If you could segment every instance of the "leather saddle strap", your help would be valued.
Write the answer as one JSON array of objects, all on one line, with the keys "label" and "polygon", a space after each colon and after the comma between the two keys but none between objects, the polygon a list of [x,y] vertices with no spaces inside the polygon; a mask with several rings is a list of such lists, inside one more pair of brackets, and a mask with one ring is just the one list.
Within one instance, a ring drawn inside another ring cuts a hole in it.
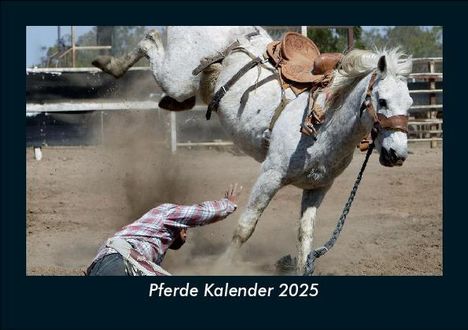
[{"label": "leather saddle strap", "polygon": [[[258,57],[246,49],[242,47],[238,47],[234,49],[233,48],[232,52],[242,52],[249,56],[252,60],[256,59]],[[278,72],[275,69],[275,68],[265,65],[265,62],[268,62],[268,58],[266,54],[264,54],[262,55],[264,59],[263,61],[259,63],[260,66],[265,69],[270,71],[270,72],[274,73]]]},{"label": "leather saddle strap", "polygon": [[222,60],[234,49],[240,46],[240,41],[236,40],[223,51],[218,53],[217,55],[203,59],[199,65],[192,71],[192,75],[197,75],[204,70],[210,65],[214,63]]},{"label": "leather saddle strap", "polygon": [[[246,90],[241,98],[241,107],[245,106],[247,102],[249,97],[249,93],[255,89],[273,80],[277,80],[281,88],[281,81],[279,75],[275,73],[259,81],[258,83],[251,86]],[[282,89],[282,96],[281,101],[275,110],[269,126],[269,130],[272,131],[275,124],[281,113],[287,104],[288,102],[284,94],[284,92]]]},{"label": "leather saddle strap", "polygon": [[250,40],[250,38],[254,37],[255,36],[260,35],[260,31],[259,30],[256,26],[254,27],[255,31],[250,33],[246,35],[246,38]]},{"label": "leather saddle strap", "polygon": [[270,132],[273,130],[274,126],[280,115],[286,106],[289,102],[287,98],[285,96],[284,91],[282,91],[282,95],[280,104],[276,108],[270,123],[269,128]]},{"label": "leather saddle strap", "polygon": [[273,80],[278,79],[278,75],[277,74],[273,74],[259,81],[255,84],[246,89],[246,90],[243,95],[242,94],[240,105],[241,103],[241,107],[244,107],[248,100],[250,92],[251,92],[261,86]]},{"label": "leather saddle strap", "polygon": [[[239,47],[240,45],[240,41],[236,40],[223,51],[214,56],[202,59],[201,63],[192,71],[192,75],[197,75],[201,72],[205,70],[208,66],[212,64],[222,60],[231,53],[234,49]],[[260,30],[256,27],[253,28],[256,30],[244,36],[249,40],[253,37],[259,35],[260,35]]]},{"label": "leather saddle strap", "polygon": [[254,67],[259,64],[263,61],[259,56],[246,64],[219,89],[215,94],[208,107],[206,115],[206,119],[210,121],[212,111],[217,111],[220,102],[223,97],[232,86],[247,72]]}]

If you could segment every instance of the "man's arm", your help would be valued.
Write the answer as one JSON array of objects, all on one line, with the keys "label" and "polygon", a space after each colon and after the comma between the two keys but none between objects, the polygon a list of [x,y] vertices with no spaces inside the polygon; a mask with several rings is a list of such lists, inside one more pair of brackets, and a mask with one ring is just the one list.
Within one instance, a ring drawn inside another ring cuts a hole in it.
[{"label": "man's arm", "polygon": [[174,225],[180,224],[189,227],[200,226],[216,222],[222,220],[235,211],[237,207],[236,203],[239,195],[242,189],[242,185],[239,188],[237,184],[233,185],[231,184],[223,199],[212,201],[207,201],[202,203],[189,206],[175,206],[167,216],[167,221],[174,222]]}]

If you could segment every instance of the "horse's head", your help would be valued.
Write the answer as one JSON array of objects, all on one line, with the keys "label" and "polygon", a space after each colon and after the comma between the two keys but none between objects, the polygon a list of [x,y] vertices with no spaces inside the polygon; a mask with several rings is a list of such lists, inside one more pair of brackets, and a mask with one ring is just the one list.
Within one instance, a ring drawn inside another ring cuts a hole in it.
[{"label": "horse's head", "polygon": [[376,134],[374,139],[375,145],[380,154],[380,163],[386,167],[401,166],[408,156],[407,145],[408,111],[413,102],[409,94],[406,77],[411,70],[411,59],[400,60],[400,56],[396,50],[389,53],[390,56],[383,55],[379,58],[377,67],[375,85],[372,92],[371,101],[375,111],[376,122],[374,126],[374,134]]}]

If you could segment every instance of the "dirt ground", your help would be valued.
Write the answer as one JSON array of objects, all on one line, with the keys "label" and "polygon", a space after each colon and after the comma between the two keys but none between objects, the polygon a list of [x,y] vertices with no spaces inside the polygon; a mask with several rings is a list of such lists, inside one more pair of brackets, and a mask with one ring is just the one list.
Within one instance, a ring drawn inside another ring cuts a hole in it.
[{"label": "dirt ground", "polygon": [[[43,147],[43,160],[34,160],[32,148],[26,149],[27,169],[27,208],[26,213],[27,275],[81,275],[93,258],[99,245],[122,226],[134,220],[151,208],[163,202],[190,204],[222,197],[229,183],[238,182],[245,186],[240,199],[238,212],[225,220],[215,224],[190,230],[187,244],[179,251],[169,250],[163,265],[170,272],[180,275],[219,274],[213,267],[228,245],[240,214],[243,209],[260,167],[253,159],[232,150],[180,150],[173,156],[158,143],[132,139],[127,136],[99,146],[81,147]],[[378,163],[378,155],[374,154],[370,161],[343,231],[334,248],[316,263],[316,275],[442,275],[442,147],[431,149],[428,145],[409,144],[410,155],[402,168],[385,168]],[[301,191],[289,185],[278,192],[261,218],[254,234],[242,248],[240,263],[226,268],[220,274],[257,275],[275,275],[274,263],[285,254],[295,255]],[[344,173],[337,178],[318,212],[318,222],[316,227],[315,246],[325,243],[334,229],[364,157],[357,150],[353,161]]]}]

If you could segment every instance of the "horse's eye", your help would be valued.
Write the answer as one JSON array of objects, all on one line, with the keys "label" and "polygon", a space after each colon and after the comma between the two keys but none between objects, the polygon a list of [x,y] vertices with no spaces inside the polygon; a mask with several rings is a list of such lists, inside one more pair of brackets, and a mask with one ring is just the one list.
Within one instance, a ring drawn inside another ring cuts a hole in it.
[{"label": "horse's eye", "polygon": [[387,107],[387,103],[385,99],[379,99],[378,102],[380,107]]}]

